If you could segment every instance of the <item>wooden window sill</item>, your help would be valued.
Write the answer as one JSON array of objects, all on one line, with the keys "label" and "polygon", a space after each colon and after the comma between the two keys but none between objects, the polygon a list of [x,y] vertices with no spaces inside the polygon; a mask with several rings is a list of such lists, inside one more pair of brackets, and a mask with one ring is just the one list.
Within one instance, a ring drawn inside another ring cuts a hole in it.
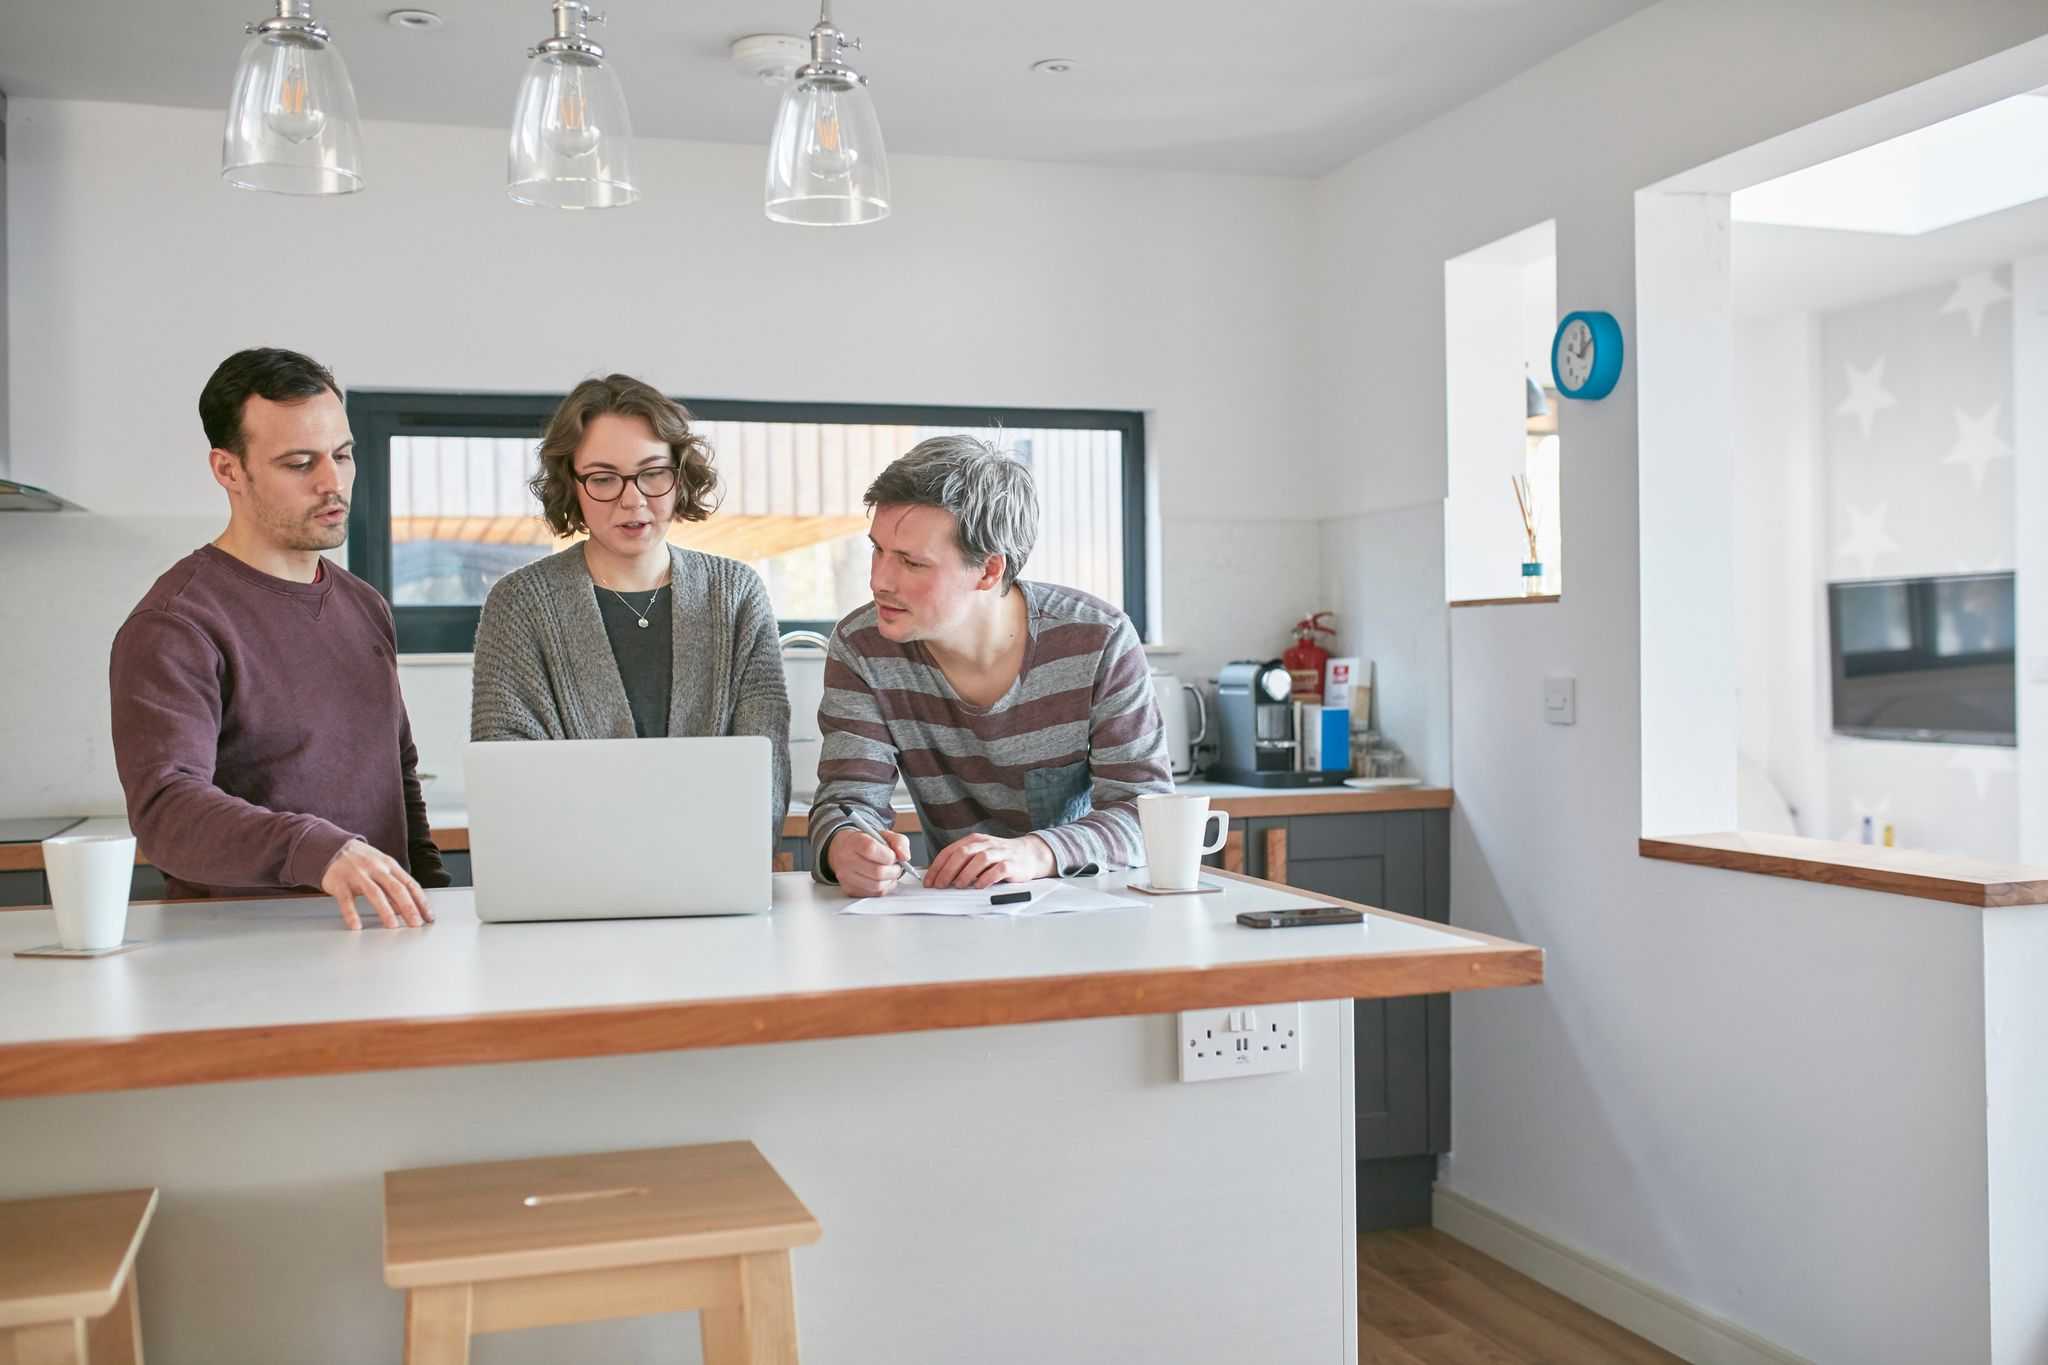
[{"label": "wooden window sill", "polygon": [[2048,905],[2048,868],[2000,864],[1921,851],[1787,836],[1731,832],[1639,840],[1639,853],[1645,857],[1943,901],[1980,908]]},{"label": "wooden window sill", "polygon": [[1544,594],[1540,595],[1474,599],[1454,600],[1447,602],[1450,608],[1515,605],[1544,604],[1553,604],[1561,601],[1561,594]]}]

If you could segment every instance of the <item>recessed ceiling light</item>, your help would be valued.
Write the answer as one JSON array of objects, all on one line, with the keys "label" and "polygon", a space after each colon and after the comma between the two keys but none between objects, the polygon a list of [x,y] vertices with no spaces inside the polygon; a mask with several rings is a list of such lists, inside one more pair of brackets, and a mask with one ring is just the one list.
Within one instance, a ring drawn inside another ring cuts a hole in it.
[{"label": "recessed ceiling light", "polygon": [[386,19],[392,27],[413,31],[428,31],[442,28],[445,21],[441,15],[429,10],[413,8],[402,8],[387,12]]},{"label": "recessed ceiling light", "polygon": [[1031,72],[1042,74],[1065,74],[1074,70],[1077,64],[1075,60],[1070,58],[1049,58],[1034,62],[1030,68]]},{"label": "recessed ceiling light", "polygon": [[735,39],[730,46],[731,60],[742,73],[765,84],[778,85],[790,80],[798,67],[809,61],[809,42],[801,36],[786,34],[754,34]]}]

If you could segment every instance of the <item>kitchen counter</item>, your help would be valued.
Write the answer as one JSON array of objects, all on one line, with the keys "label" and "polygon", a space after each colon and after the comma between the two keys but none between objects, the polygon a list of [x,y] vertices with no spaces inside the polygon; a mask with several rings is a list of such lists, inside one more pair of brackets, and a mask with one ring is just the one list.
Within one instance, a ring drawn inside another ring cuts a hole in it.
[{"label": "kitchen counter", "polygon": [[[1374,909],[1360,927],[1260,933],[1235,924],[1237,912],[1314,903],[1285,887],[1212,873],[1226,882],[1222,894],[1155,898],[1130,893],[1128,910],[1014,920],[843,916],[841,894],[798,873],[776,876],[772,914],[738,917],[481,925],[468,888],[430,892],[438,922],[422,930],[343,932],[330,903],[309,898],[135,906],[127,931],[143,948],[92,962],[13,958],[12,951],[55,939],[50,911],[20,911],[0,923],[0,1098],[397,1068],[548,1059],[1124,1015],[1268,1001],[1379,997],[1538,983],[1543,975],[1541,950]],[[1118,890],[1131,873],[1075,881]]]},{"label": "kitchen counter", "polygon": [[[143,1327],[153,1365],[268,1359],[327,1365],[398,1358],[404,1306],[380,1274],[382,1173],[435,1164],[744,1139],[755,1143],[823,1224],[823,1240],[794,1254],[797,1313],[805,1356],[818,1361],[1263,1360],[1349,1365],[1357,1360],[1357,1209],[1383,1179],[1360,1155],[1354,996],[1528,984],[1542,979],[1541,950],[1376,911],[1362,925],[1261,932],[1234,925],[1239,908],[1300,904],[1288,890],[1226,877],[1220,895],[1142,899],[1125,909],[1026,920],[838,915],[837,894],[798,875],[777,877],[773,913],[747,918],[478,925],[467,890],[433,892],[439,922],[426,929],[341,931],[330,906],[308,899],[137,906],[130,919],[138,950],[90,961],[13,959],[9,950],[54,936],[47,909],[0,918],[0,1198],[100,1188],[161,1187],[165,1199],[140,1255]],[[492,1337],[477,1352],[492,1365],[692,1357],[688,1318],[658,1315]],[[1295,1070],[1191,1084],[1179,1082],[1180,1008],[1246,1006],[1258,1031],[1294,1028]]]}]

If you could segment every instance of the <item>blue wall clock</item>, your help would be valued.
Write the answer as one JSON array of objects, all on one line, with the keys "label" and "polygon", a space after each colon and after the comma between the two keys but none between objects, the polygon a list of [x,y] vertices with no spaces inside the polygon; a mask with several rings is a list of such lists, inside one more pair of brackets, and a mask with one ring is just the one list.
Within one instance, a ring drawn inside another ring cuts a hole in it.
[{"label": "blue wall clock", "polygon": [[1622,330],[1612,314],[1602,311],[1575,311],[1562,318],[1552,342],[1552,369],[1558,391],[1564,397],[1583,400],[1597,400],[1606,397],[1619,379],[1623,362]]}]

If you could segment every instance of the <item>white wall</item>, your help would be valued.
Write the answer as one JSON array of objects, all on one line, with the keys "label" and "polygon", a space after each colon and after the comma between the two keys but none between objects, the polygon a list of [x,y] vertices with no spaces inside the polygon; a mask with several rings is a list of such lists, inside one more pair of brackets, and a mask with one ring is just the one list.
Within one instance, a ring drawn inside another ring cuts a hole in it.
[{"label": "white wall", "polygon": [[[1299,529],[1317,505],[1302,476],[1311,467],[1308,186],[1300,181],[894,157],[898,213],[858,232],[815,232],[766,224],[759,209],[761,149],[643,140],[637,148],[647,199],[620,213],[552,214],[512,205],[502,193],[503,133],[488,129],[366,124],[370,190],[331,202],[229,192],[217,182],[218,115],[202,111],[18,99],[9,108],[13,472],[92,508],[99,518],[0,522],[0,582],[35,582],[34,598],[7,604],[8,652],[31,666],[0,671],[0,815],[107,809],[120,799],[106,751],[105,648],[120,611],[225,509],[205,469],[195,399],[213,365],[239,346],[279,343],[313,353],[348,385],[557,392],[591,371],[625,369],[687,394],[733,398],[1143,408],[1164,536],[1162,633],[1200,669],[1276,645],[1319,588],[1315,536]],[[446,775],[434,799],[454,797],[467,725],[468,670],[408,665],[403,678],[425,765]],[[193,518],[166,535],[108,536],[108,518]],[[1209,553],[1224,518],[1231,536],[1272,551],[1261,565]],[[90,578],[49,582],[53,564]]]},{"label": "white wall", "polygon": [[[1816,1361],[1903,1362],[1989,1359],[1982,916],[1935,904],[1646,861],[1635,853],[1641,810],[1637,371],[1633,360],[1607,401],[1566,405],[1561,419],[1572,583],[1557,606],[1452,612],[1453,918],[1546,946],[1545,988],[1456,1003],[1450,1188]],[[1335,522],[1444,496],[1442,262],[1536,220],[1557,218],[1559,309],[1606,308],[1635,336],[1635,191],[1677,172],[2048,31],[2048,4],[1813,6],[1668,0],[1350,165],[1317,186],[1322,280],[1317,354],[1329,430],[1336,434],[1362,375],[1371,377],[1374,429],[1332,442],[1320,477]],[[1539,690],[1548,671],[1578,676],[1579,724],[1544,725]]]},{"label": "white wall", "polygon": [[1734,563],[1735,519],[1733,456],[1726,434],[1732,399],[1732,304],[1729,286],[1729,207],[1725,196],[1644,193],[1637,196],[1636,231],[1635,369],[1640,440],[1637,453],[1640,525],[1657,530],[1639,538],[1641,719],[1641,830],[1649,836],[1727,830],[1737,811],[1738,696],[1734,685],[1739,636],[1729,579]]},{"label": "white wall", "polygon": [[1795,832],[1806,837],[1832,838],[1828,783],[1827,650],[1820,493],[1824,477],[1819,455],[1819,334],[1812,315],[1796,313],[1736,323],[1733,360],[1735,521],[1741,725],[1740,757],[1764,771],[1770,788],[1738,787],[1738,829],[1767,830],[1773,827],[1774,811],[1741,800],[1773,794],[1791,810]]},{"label": "white wall", "polygon": [[1444,704],[1450,678],[1450,612],[1442,592],[1446,519],[1444,503],[1429,502],[1321,524],[1323,599],[1335,611],[1339,629],[1334,653],[1357,656],[1371,663],[1376,724],[1383,737],[1404,752],[1405,772],[1437,786],[1451,781],[1451,708]]}]

